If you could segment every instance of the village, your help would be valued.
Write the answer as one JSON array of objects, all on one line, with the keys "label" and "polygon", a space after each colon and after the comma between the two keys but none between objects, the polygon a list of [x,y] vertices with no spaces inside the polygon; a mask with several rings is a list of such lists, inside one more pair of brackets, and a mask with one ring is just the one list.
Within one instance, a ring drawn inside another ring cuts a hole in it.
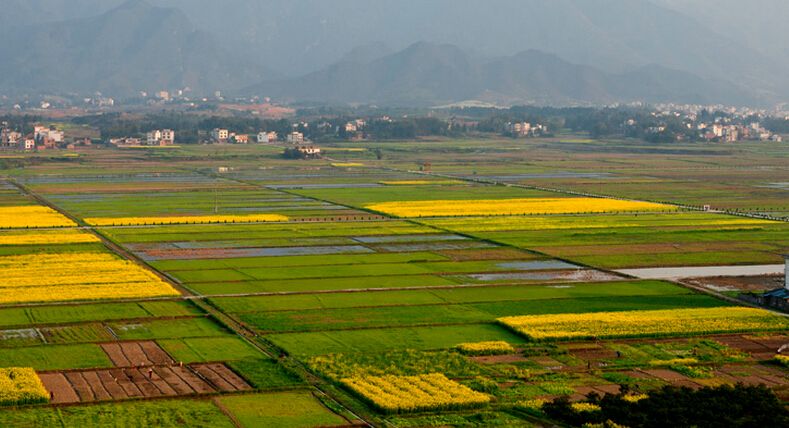
[{"label": "village", "polygon": [[[242,127],[237,120],[218,117],[211,122],[220,127],[206,128],[188,123],[175,128],[148,129],[138,133],[104,135],[100,128],[87,137],[84,133],[70,133],[67,122],[36,123],[32,125],[4,122],[0,123],[0,150],[39,151],[58,149],[74,150],[78,147],[96,144],[122,148],[143,147],[171,147],[180,144],[215,144],[219,145],[270,144],[282,143],[290,145],[311,147],[310,156],[314,156],[319,149],[313,147],[315,143],[338,141],[356,142],[382,140],[398,140],[425,137],[463,137],[524,139],[553,137],[553,132],[569,127],[574,131],[585,131],[582,125],[568,123],[569,117],[549,115],[528,112],[518,113],[515,107],[508,112],[494,113],[485,118],[463,117],[464,111],[454,112],[449,116],[437,117],[431,115],[402,115],[398,117],[379,115],[350,118],[339,115],[313,115],[295,120],[244,122]],[[608,132],[598,132],[600,127],[587,130],[592,138],[634,138],[654,142],[696,141],[702,143],[732,143],[752,141],[780,143],[783,137],[769,123],[764,124],[759,118],[769,122],[773,118],[736,113],[711,114],[684,109],[657,109],[650,112],[643,110],[619,123],[612,122],[604,129]],[[228,125],[237,123],[235,130]],[[175,137],[181,135],[180,141]]]}]

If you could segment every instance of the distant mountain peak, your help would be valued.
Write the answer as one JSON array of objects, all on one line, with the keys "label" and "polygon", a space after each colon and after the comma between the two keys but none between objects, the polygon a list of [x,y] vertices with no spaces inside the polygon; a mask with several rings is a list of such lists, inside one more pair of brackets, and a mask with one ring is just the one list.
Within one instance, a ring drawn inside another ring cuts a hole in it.
[{"label": "distant mountain peak", "polygon": [[196,30],[188,17],[179,9],[155,6],[144,0],[129,0],[95,17],[50,23],[45,27],[38,25],[9,34],[7,43],[0,44],[0,57],[9,59],[0,62],[0,90],[15,91],[35,91],[53,94],[66,93],[91,93],[98,91],[114,97],[134,96],[141,91],[175,90],[189,87],[197,94],[208,94],[218,90],[231,91],[248,85],[272,74],[246,57],[232,54],[224,50],[213,34]]},{"label": "distant mountain peak", "polygon": [[402,50],[367,63],[340,62],[323,70],[299,78],[274,82],[264,82],[246,90],[257,95],[275,96],[282,99],[294,101],[333,103],[363,103],[385,105],[434,105],[473,100],[503,104],[520,104],[527,103],[561,105],[600,104],[635,101],[658,102],[672,101],[702,103],[723,102],[736,104],[758,102],[743,90],[730,83],[702,79],[692,74],[659,66],[649,65],[621,74],[608,73],[590,66],[571,63],[554,54],[534,49],[529,49],[512,56],[484,59],[478,58],[451,44],[417,42]]}]

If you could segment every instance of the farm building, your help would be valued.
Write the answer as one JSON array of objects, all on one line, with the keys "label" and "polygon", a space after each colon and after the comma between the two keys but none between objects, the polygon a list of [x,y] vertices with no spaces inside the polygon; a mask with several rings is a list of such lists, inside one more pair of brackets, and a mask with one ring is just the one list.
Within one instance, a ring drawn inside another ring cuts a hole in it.
[{"label": "farm building", "polygon": [[789,254],[784,255],[785,262],[784,281],[784,286],[758,295],[751,293],[740,296],[745,300],[765,307],[774,308],[785,312],[789,312]]}]

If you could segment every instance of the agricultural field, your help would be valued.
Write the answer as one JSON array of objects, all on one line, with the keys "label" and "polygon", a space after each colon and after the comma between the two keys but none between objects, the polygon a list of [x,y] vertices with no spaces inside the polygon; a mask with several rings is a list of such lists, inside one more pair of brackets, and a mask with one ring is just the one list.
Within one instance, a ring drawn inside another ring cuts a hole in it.
[{"label": "agricultural field", "polygon": [[783,250],[789,245],[789,225],[784,222],[696,212],[679,212],[675,213],[610,214],[559,216],[442,219],[423,220],[428,225],[505,244],[537,251],[555,257],[601,268],[612,269],[643,267],[757,264],[781,263]]},{"label": "agricultural field", "polygon": [[[758,184],[789,181],[781,162],[753,147],[708,150],[614,143],[603,157],[596,142],[556,139],[541,141],[488,140],[334,143],[325,147],[329,159],[283,160],[278,146],[188,146],[169,149],[85,149],[75,159],[45,158],[0,173],[0,314],[0,426],[193,426],[197,427],[430,426],[546,426],[540,405],[561,396],[579,403],[589,394],[620,393],[629,400],[643,399],[664,386],[764,385],[789,402],[789,370],[775,351],[789,340],[787,318],[668,280],[640,280],[617,271],[630,268],[780,264],[789,244],[782,187]],[[749,164],[759,171],[741,173]]]},{"label": "agricultural field", "polygon": [[32,191],[45,195],[52,203],[92,226],[169,224],[234,223],[280,222],[297,219],[344,217],[364,214],[358,211],[273,190],[265,189],[238,181],[198,173],[182,174],[136,174],[128,176],[78,177],[52,176],[26,178],[22,180]]}]

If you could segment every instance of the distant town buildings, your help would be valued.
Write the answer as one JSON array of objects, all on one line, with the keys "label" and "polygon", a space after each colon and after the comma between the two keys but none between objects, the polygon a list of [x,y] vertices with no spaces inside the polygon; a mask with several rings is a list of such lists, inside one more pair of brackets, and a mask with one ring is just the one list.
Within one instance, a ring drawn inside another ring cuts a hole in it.
[{"label": "distant town buildings", "polygon": [[292,144],[301,144],[305,142],[304,134],[300,132],[295,131],[290,133],[289,133],[286,138],[286,142]]},{"label": "distant town buildings", "polygon": [[175,140],[175,131],[168,129],[163,129],[161,130],[153,130],[147,133],[146,138],[146,144],[150,146],[169,146],[174,144]]},{"label": "distant town buildings", "polygon": [[278,136],[276,132],[270,132],[262,131],[257,134],[257,142],[260,143],[272,143],[277,141],[278,140]]},{"label": "distant town buildings", "polygon": [[514,123],[508,123],[506,129],[506,133],[513,138],[519,138],[536,137],[541,136],[547,133],[547,127],[541,124],[532,124],[528,122],[516,122]]},{"label": "distant town buildings", "polygon": [[54,144],[59,144],[64,142],[64,132],[58,130],[52,126],[47,126],[35,125],[34,128],[34,138],[37,143],[43,144],[45,141],[54,142]]},{"label": "distant town buildings", "polygon": [[119,138],[110,139],[109,142],[112,145],[121,147],[126,146],[134,147],[135,146],[142,146],[141,142],[139,138],[125,137]]},{"label": "distant town buildings", "polygon": [[321,150],[319,147],[311,146],[301,146],[296,149],[306,157],[319,157],[321,154]]},{"label": "distant town buildings", "polygon": [[230,136],[230,140],[232,143],[239,144],[248,144],[249,142],[249,136],[245,134],[233,134]]},{"label": "distant town buildings", "polygon": [[0,149],[9,150],[20,150],[29,151],[61,148],[65,146],[65,133],[53,126],[33,125],[33,132],[26,135],[9,128],[7,123],[3,123],[0,127]]},{"label": "distant town buildings", "polygon": [[263,131],[251,136],[247,134],[236,133],[224,128],[216,128],[209,132],[209,142],[215,144],[225,144],[229,143],[234,144],[248,144],[251,142],[266,143],[278,140],[276,132],[267,132]]},{"label": "distant town buildings", "polygon": [[218,143],[227,143],[228,139],[229,139],[230,133],[228,129],[218,128],[214,128],[210,133],[210,137],[213,142]]},{"label": "distant town buildings", "polygon": [[19,149],[19,141],[22,137],[21,133],[13,131],[3,126],[0,130],[0,148],[5,149]]},{"label": "distant town buildings", "polygon": [[731,143],[741,141],[763,141],[782,142],[782,136],[775,134],[764,128],[759,122],[754,122],[747,125],[715,122],[711,124],[703,123],[699,123],[697,126],[700,138],[707,141],[714,141]]},{"label": "distant town buildings", "polygon": [[89,98],[83,98],[84,103],[91,106],[100,107],[113,107],[115,104],[115,100],[112,98],[100,96]]}]

